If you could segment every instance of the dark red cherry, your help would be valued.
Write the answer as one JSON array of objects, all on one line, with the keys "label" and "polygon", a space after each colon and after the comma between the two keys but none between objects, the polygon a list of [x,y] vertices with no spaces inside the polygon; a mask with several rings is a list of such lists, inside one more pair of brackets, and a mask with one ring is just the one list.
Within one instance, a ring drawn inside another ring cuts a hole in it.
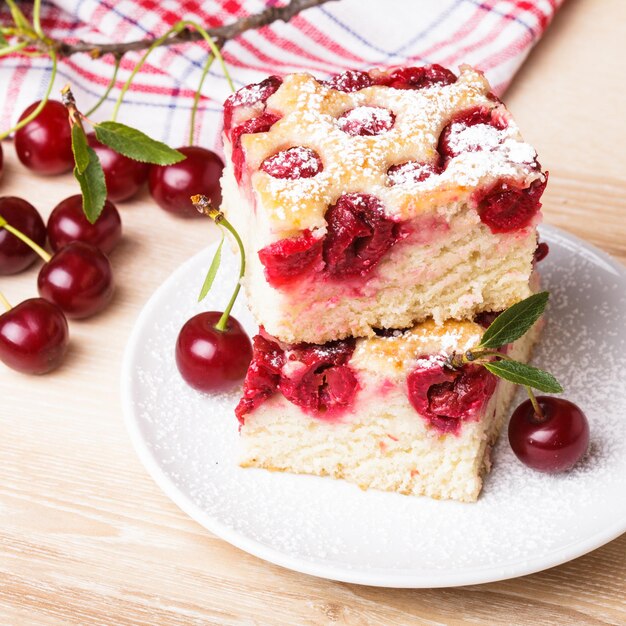
[{"label": "dark red cherry", "polygon": [[516,408],[509,423],[508,435],[511,448],[520,461],[531,468],[544,472],[561,472],[570,469],[582,458],[589,446],[589,426],[586,416],[576,404],[564,399],[548,396],[537,396],[537,401],[543,413],[543,417],[536,416],[531,400],[526,400]]},{"label": "dark red cherry", "polygon": [[480,410],[492,395],[496,386],[496,377],[480,365],[465,365],[457,370],[448,369],[441,358],[433,359],[425,355],[417,359],[418,364],[407,377],[407,390],[409,401],[416,411],[434,427],[442,432],[458,433],[463,421],[475,418]]},{"label": "dark red cherry", "polygon": [[178,370],[185,381],[194,389],[205,392],[221,392],[231,389],[244,378],[252,357],[252,347],[250,339],[241,325],[234,317],[230,316],[225,331],[214,328],[223,314],[214,310],[195,315],[185,323],[179,333],[176,344],[175,355]]},{"label": "dark red cherry", "polygon": [[280,379],[281,368],[284,364],[284,351],[276,342],[261,333],[253,337],[253,356],[244,380],[243,395],[235,409],[235,413],[240,422],[244,423],[246,414],[254,410],[268,398],[276,392]]},{"label": "dark red cherry", "polygon": [[295,180],[301,178],[310,178],[316,175],[323,170],[323,165],[318,153],[307,147],[298,146],[283,150],[264,160],[261,165],[260,169],[275,178]]},{"label": "dark red cherry", "polygon": [[530,225],[542,206],[540,199],[545,189],[547,182],[547,174],[543,181],[535,180],[529,187],[522,189],[502,181],[498,182],[488,190],[476,195],[477,208],[481,221],[488,226],[492,233],[508,233],[524,228]]},{"label": "dark red cherry", "polygon": [[242,135],[247,134],[254,134],[269,131],[274,124],[280,119],[277,115],[265,111],[262,115],[247,120],[241,124],[233,128],[230,137],[232,145],[232,158],[236,180],[240,182],[242,177],[245,159],[244,152],[241,142]]},{"label": "dark red cherry", "polygon": [[114,289],[112,270],[109,260],[102,251],[90,244],[82,242],[73,242],[60,249],[41,269],[38,276],[38,289],[41,296],[58,305],[68,317],[75,319],[85,318],[100,312],[111,300]]},{"label": "dark red cherry", "polygon": [[132,198],[146,181],[148,177],[149,165],[126,157],[99,142],[93,132],[87,135],[89,144],[95,151],[103,168],[107,190],[107,196],[110,201],[115,202],[123,201]]},{"label": "dark red cherry", "polygon": [[374,136],[388,131],[393,127],[395,120],[395,114],[384,107],[360,106],[349,110],[337,119],[337,124],[340,129],[347,134],[354,136]]},{"label": "dark red cherry", "polygon": [[458,79],[454,73],[438,64],[427,65],[427,66],[399,68],[391,72],[385,81],[386,86],[398,89],[420,89],[430,87],[436,85],[448,85],[453,83]]},{"label": "dark red cherry", "polygon": [[400,237],[399,225],[386,217],[381,203],[376,197],[365,194],[347,194],[342,196],[327,211],[325,215],[328,231],[323,244],[323,256],[327,270],[332,275],[341,277],[363,275],[373,268]]},{"label": "dark red cherry", "polygon": [[227,98],[224,104],[224,127],[226,132],[229,133],[235,112],[238,108],[260,107],[264,111],[264,104],[269,97],[278,90],[282,83],[282,79],[274,75],[258,83],[249,85],[242,88]]},{"label": "dark red cherry", "polygon": [[33,298],[24,301],[0,316],[0,360],[12,369],[29,374],[44,374],[54,369],[60,365],[67,351],[69,341],[68,324],[62,311],[54,304],[42,298]]},{"label": "dark red cherry", "polygon": [[354,92],[371,86],[375,84],[374,80],[370,76],[368,72],[356,70],[348,70],[340,74],[336,75],[330,79],[323,82],[323,84],[333,89],[344,92]]},{"label": "dark red cherry", "polygon": [[[9,224],[28,237],[40,246],[44,246],[46,238],[46,229],[42,218],[35,208],[28,202],[20,198],[9,196],[0,198],[0,214]],[[39,256],[30,247],[4,228],[0,228],[0,275],[6,275],[18,273],[33,264]]]},{"label": "dark red cherry", "polygon": [[164,166],[152,165],[149,172],[149,190],[153,198],[161,208],[171,213],[185,217],[192,217],[200,215],[191,202],[190,197],[196,194],[202,194],[207,196],[215,207],[219,207],[221,203],[220,179],[224,165],[219,156],[210,150],[196,146],[177,148],[180,152],[186,156],[184,160],[176,164]]},{"label": "dark red cherry", "polygon": [[547,243],[538,241],[533,257],[534,264],[539,263],[547,257],[549,253],[549,246]]},{"label": "dark red cherry", "polygon": [[62,201],[57,205],[49,216],[47,225],[48,237],[52,249],[56,251],[75,241],[81,241],[93,245],[106,254],[110,253],[120,240],[122,232],[121,218],[115,206],[107,199],[101,214],[94,224],[89,223],[83,211],[81,195],[74,195]]},{"label": "dark red cherry", "polygon": [[291,363],[292,367],[283,368],[278,386],[281,393],[291,402],[318,417],[334,417],[351,404],[358,387],[357,379],[352,369],[348,364],[353,352],[355,344],[354,338],[327,343],[323,345],[305,344],[294,346],[285,351],[284,357],[287,364]]},{"label": "dark red cherry", "polygon": [[449,160],[462,153],[480,151],[484,149],[481,133],[467,134],[466,130],[480,125],[489,126],[501,131],[506,128],[508,124],[507,120],[500,114],[499,110],[486,107],[474,107],[455,116],[442,131],[438,143],[438,151],[440,155],[441,164],[445,166]]},{"label": "dark red cherry", "polygon": [[[71,146],[71,132],[67,110],[61,102],[54,100],[48,100],[37,117],[15,132],[14,141],[17,156],[26,167],[40,174],[51,175],[63,173],[73,168],[74,161]],[[21,116],[20,120],[24,119],[36,108],[39,103],[35,102],[27,108]]]},{"label": "dark red cherry", "polygon": [[268,245],[258,252],[259,257],[265,268],[264,273],[270,285],[276,287],[284,285],[306,273],[323,271],[324,265],[322,254],[323,240],[314,236],[310,230],[306,230],[296,237],[283,239]]}]

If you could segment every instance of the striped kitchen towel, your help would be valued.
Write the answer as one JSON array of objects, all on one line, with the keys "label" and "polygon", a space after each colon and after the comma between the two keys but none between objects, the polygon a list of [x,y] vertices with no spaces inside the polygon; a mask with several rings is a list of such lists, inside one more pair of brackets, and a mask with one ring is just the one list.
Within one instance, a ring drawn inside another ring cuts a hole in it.
[{"label": "striped kitchen towel", "polygon": [[[304,11],[287,24],[280,22],[243,35],[225,44],[223,54],[237,88],[270,75],[306,70],[321,78],[345,69],[406,64],[439,63],[452,69],[465,62],[485,72],[496,93],[502,94],[534,44],[539,40],[563,0],[338,0]],[[43,0],[42,26],[51,37],[71,41],[116,42],[129,41],[162,34],[179,19],[189,19],[207,26],[216,26],[285,2],[273,0]],[[175,146],[187,143],[191,105],[207,53],[206,44],[186,44],[176,47],[155,49],[125,97],[118,119]],[[11,127],[28,104],[42,97],[50,76],[50,61],[44,57],[0,57],[0,129]],[[70,82],[80,109],[87,111],[107,87],[114,63],[111,55],[95,60],[84,53],[61,60],[53,93],[57,97],[62,86]],[[220,151],[221,105],[230,90],[215,62],[204,85],[195,130],[196,143]],[[114,90],[94,117],[104,119],[110,114],[119,91],[141,54],[131,52],[124,57]],[[10,22],[5,3],[1,3],[0,22]],[[32,3],[19,3],[26,14]]]}]

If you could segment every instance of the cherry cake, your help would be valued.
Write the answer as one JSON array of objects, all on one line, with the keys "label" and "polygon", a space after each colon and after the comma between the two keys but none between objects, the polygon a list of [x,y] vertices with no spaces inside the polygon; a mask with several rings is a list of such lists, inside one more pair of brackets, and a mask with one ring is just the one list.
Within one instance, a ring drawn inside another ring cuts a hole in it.
[{"label": "cherry cake", "polygon": [[[524,142],[513,119],[480,72],[463,65],[458,76],[438,65],[384,70],[350,71],[323,82],[306,73],[270,78],[237,91],[225,103],[224,140],[227,165],[222,178],[223,210],[244,239],[248,261],[244,284],[253,314],[267,332],[285,342],[323,343],[351,337],[373,337],[375,328],[405,328],[431,317],[438,325],[449,319],[471,319],[482,311],[500,311],[528,296],[543,191],[547,181],[532,147]],[[407,491],[422,483],[418,479],[406,483]]]},{"label": "cherry cake", "polygon": [[[323,344],[285,344],[262,331],[254,339],[254,355],[244,383],[243,396],[236,409],[243,446],[242,466],[343,478],[362,487],[469,502],[478,499],[484,473],[490,469],[490,451],[502,425],[516,386],[496,377],[479,365],[469,364],[453,371],[446,364],[447,355],[467,351],[478,344],[486,327],[476,322],[450,320],[438,325],[430,319],[404,331],[380,331],[372,337],[339,340]],[[538,322],[524,337],[504,348],[509,356],[519,361],[527,361],[542,324]]]}]

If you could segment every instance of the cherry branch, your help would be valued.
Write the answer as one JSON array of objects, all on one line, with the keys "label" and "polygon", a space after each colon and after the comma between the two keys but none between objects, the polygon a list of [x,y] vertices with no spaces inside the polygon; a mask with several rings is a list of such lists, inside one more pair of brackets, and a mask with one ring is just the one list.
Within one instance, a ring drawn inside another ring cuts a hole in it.
[{"label": "cherry branch", "polygon": [[[259,28],[277,21],[287,22],[302,11],[334,0],[292,0],[287,4],[281,7],[268,7],[259,13],[243,17],[229,24],[214,28],[207,28],[206,32],[213,38],[222,43],[234,38],[247,31]],[[66,57],[79,53],[89,53],[93,58],[98,58],[107,54],[122,55],[128,52],[144,50],[154,45],[157,38],[150,37],[140,40],[123,43],[99,44],[84,42],[70,43],[59,41],[53,43],[58,57]],[[186,28],[177,33],[174,33],[160,42],[157,46],[168,46],[197,41],[203,39],[203,34],[196,30]]]}]

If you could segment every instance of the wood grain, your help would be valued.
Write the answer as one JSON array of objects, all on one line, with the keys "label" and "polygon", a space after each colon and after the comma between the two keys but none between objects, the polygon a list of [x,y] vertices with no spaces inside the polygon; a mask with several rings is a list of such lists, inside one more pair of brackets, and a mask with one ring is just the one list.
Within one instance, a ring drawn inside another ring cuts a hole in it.
[{"label": "wood grain", "polygon": [[[95,319],[71,324],[72,350],[66,364],[58,372],[34,380],[2,368],[0,377],[0,624],[9,626],[34,625],[161,625],[165,626],[279,624],[317,625],[498,624],[626,624],[626,535],[575,561],[536,575],[481,586],[434,590],[387,590],[330,582],[290,572],[256,559],[215,538],[178,510],[151,481],[133,452],[123,426],[118,393],[121,353],[140,308],[156,287],[193,252],[216,236],[210,224],[175,220],[153,206],[145,194],[138,200],[122,207],[126,237],[112,259],[119,286],[114,305]],[[546,221],[587,239],[626,262],[626,131],[622,111],[626,90],[623,78],[625,4],[619,0],[568,0],[506,97],[528,139],[535,144],[552,177],[545,198]],[[76,191],[71,176],[52,179],[32,177],[15,160],[11,144],[4,144],[7,166],[0,193],[24,195],[46,214],[62,198]],[[0,286],[12,302],[35,295],[36,269],[2,280]]]}]

